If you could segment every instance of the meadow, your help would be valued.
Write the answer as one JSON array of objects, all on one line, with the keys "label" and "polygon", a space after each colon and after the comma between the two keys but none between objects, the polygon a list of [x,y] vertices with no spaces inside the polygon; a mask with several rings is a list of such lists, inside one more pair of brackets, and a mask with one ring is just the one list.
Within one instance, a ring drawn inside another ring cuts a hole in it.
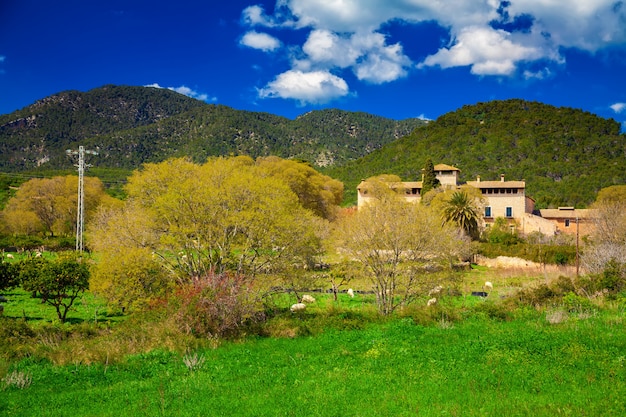
[{"label": "meadow", "polygon": [[[266,323],[263,330],[232,341],[198,340],[177,336],[172,323],[155,314],[139,319],[112,315],[93,297],[79,303],[71,322],[62,325],[45,318],[34,301],[25,296],[7,309],[0,325],[16,329],[21,321],[38,330],[31,341],[39,347],[21,346],[29,352],[11,359],[5,351],[0,362],[0,415],[13,416],[393,416],[626,416],[626,303],[624,298],[587,302],[572,297],[547,306],[508,308],[499,297],[515,288],[546,277],[512,276],[480,268],[466,275],[463,286],[472,290],[486,277],[495,281],[495,291],[486,299],[464,295],[445,297],[432,309],[419,305],[399,312],[389,319],[377,316],[372,300],[361,294],[353,299],[342,293],[337,304],[329,296],[317,295],[318,301],[305,311],[294,315],[285,308]],[[6,383],[9,375],[24,377],[28,383]],[[19,305],[31,319],[20,318]]]}]

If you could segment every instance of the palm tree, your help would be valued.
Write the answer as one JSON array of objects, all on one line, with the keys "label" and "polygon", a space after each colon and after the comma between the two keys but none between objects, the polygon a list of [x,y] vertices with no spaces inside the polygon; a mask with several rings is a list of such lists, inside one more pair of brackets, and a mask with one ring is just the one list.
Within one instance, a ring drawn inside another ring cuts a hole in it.
[{"label": "palm tree", "polygon": [[477,239],[479,235],[478,218],[478,214],[472,198],[464,191],[457,191],[452,194],[449,200],[445,201],[442,214],[445,222],[453,223],[463,230],[470,238]]}]

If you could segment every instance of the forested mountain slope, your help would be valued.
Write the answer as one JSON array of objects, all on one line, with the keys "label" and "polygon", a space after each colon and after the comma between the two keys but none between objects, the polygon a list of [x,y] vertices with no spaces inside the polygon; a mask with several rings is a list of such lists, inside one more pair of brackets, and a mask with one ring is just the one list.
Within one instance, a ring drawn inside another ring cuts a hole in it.
[{"label": "forested mountain slope", "polygon": [[527,194],[535,199],[538,207],[576,206],[583,207],[593,201],[598,190],[614,184],[626,184],[626,136],[620,133],[620,126],[616,121],[604,119],[590,113],[570,108],[559,108],[545,104],[514,99],[468,105],[444,115],[427,125],[415,130],[412,134],[345,166],[328,169],[326,173],[345,182],[348,202],[355,202],[355,187],[361,179],[384,173],[397,174],[405,181],[422,179],[420,171],[429,157],[434,162],[452,165],[461,169],[461,181],[475,180],[478,174],[484,180],[497,180],[502,173],[509,180],[526,179]]},{"label": "forested mountain slope", "polygon": [[157,162],[172,156],[189,156],[198,161],[217,155],[244,154],[255,157],[270,155],[304,159],[319,166],[338,164],[360,157],[381,146],[407,134],[425,122],[419,119],[397,121],[367,114],[334,110],[313,111],[293,120],[267,113],[242,111],[219,105],[210,105],[168,90],[146,87],[106,86],[86,92],[69,91],[50,96],[12,114],[0,116],[0,171],[11,172],[26,170],[66,168],[72,164],[65,154],[65,149],[76,149],[80,145],[99,152],[99,156],[90,161],[94,166],[134,169],[144,162]]}]

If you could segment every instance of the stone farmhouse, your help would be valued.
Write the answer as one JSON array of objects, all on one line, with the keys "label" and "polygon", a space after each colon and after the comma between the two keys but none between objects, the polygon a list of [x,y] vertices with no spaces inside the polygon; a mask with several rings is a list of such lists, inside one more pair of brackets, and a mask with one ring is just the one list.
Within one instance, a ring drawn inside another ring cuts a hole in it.
[{"label": "stone farmhouse", "polygon": [[[559,233],[587,235],[591,233],[593,225],[592,211],[563,207],[556,209],[535,210],[535,203],[533,199],[526,195],[525,180],[506,180],[503,173],[498,180],[481,180],[479,175],[475,181],[469,181],[465,184],[479,189],[484,197],[485,203],[482,221],[482,228],[489,228],[498,217],[506,219],[510,229],[524,235],[534,232],[538,232],[549,236]],[[460,169],[444,164],[436,164],[434,170],[437,178],[443,188],[460,189],[459,177]],[[422,181],[391,183],[390,187],[404,190],[406,200],[412,202],[419,202],[421,199]],[[366,181],[362,181],[357,187],[358,202],[357,207],[361,208],[374,198],[368,192]]]}]

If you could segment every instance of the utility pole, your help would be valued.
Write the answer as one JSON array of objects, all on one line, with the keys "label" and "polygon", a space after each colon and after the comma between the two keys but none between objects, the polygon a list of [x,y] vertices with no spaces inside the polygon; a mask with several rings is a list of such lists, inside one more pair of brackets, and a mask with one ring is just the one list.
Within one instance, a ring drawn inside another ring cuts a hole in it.
[{"label": "utility pole", "polygon": [[78,165],[74,165],[78,167],[78,191],[77,214],[76,237],[76,251],[82,252],[84,248],[83,243],[84,219],[84,170],[91,165],[85,164],[85,154],[97,155],[97,151],[85,150],[83,146],[79,146],[79,151],[67,150],[66,154],[70,156],[78,155]]},{"label": "utility pole", "polygon": [[576,217],[576,278],[579,278],[580,261],[579,254],[579,218],[577,214]]}]

